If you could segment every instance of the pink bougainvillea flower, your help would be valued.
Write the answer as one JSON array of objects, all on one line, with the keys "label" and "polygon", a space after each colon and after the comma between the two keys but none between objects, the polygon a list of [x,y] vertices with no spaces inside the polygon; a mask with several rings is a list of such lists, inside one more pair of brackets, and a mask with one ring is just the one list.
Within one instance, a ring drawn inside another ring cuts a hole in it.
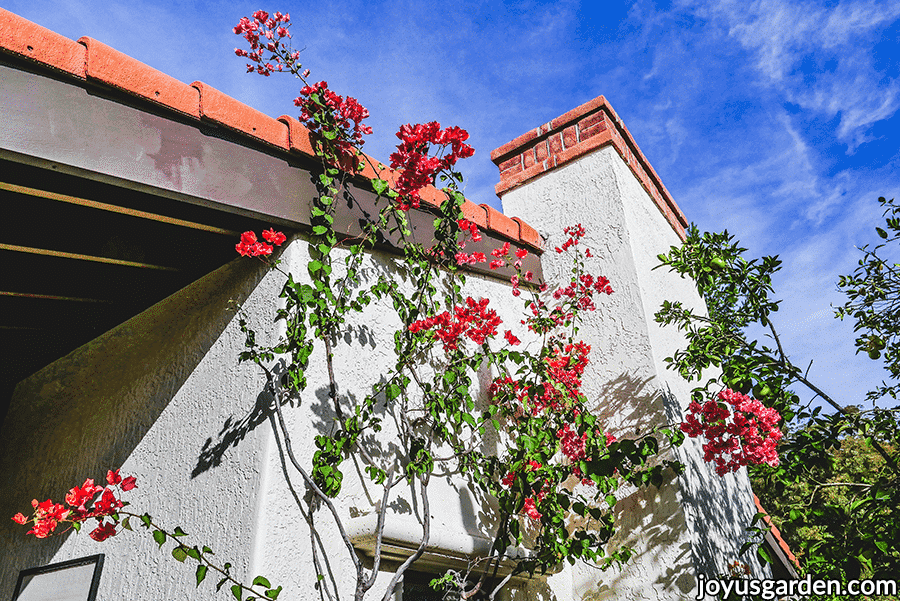
[{"label": "pink bougainvillea flower", "polygon": [[537,510],[534,498],[529,497],[525,499],[523,507],[523,513],[528,517],[534,520],[539,520],[543,515]]},{"label": "pink bougainvillea flower", "polygon": [[28,522],[28,518],[21,513],[18,513],[12,517],[12,520],[19,524],[23,525]]}]

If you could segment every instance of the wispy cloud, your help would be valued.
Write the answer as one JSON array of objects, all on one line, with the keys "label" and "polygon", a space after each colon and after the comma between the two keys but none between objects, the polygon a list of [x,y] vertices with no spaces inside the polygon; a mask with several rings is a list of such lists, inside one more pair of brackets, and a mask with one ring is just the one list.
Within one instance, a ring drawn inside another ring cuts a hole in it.
[{"label": "wispy cloud", "polygon": [[871,48],[881,31],[900,17],[900,4],[887,2],[844,2],[829,8],[816,2],[788,2],[784,0],[757,0],[753,2],[728,0],[720,2],[687,5],[701,15],[725,23],[729,35],[754,55],[756,68],[766,81],[784,94],[785,100],[829,116],[841,115],[837,136],[853,150],[868,139],[866,133],[871,125],[894,114],[900,106],[900,82],[885,79],[874,67]]}]

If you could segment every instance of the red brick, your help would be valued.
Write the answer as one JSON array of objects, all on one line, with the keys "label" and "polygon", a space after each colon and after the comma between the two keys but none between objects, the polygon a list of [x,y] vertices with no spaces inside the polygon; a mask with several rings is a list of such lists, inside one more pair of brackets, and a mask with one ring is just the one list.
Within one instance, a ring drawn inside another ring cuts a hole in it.
[{"label": "red brick", "polygon": [[495,186],[495,191],[499,197],[507,191],[516,187],[542,174],[550,168],[542,163],[538,163],[527,170],[524,170],[516,174],[501,178],[501,182]]},{"label": "red brick", "polygon": [[545,139],[537,144],[534,148],[536,160],[537,163],[541,163],[546,160],[549,155],[548,147]]},{"label": "red brick", "polygon": [[88,78],[167,107],[195,118],[200,118],[199,95],[197,90],[102,43],[88,37],[83,37],[78,40],[86,49],[85,73]]},{"label": "red brick", "polygon": [[287,124],[272,118],[259,111],[248,106],[212,87],[200,81],[196,81],[191,84],[200,92],[200,110],[201,116],[214,122],[249,135],[275,146],[286,150],[290,148],[288,129]]},{"label": "red brick", "polygon": [[85,66],[86,48],[80,44],[4,9],[0,8],[0,49],[10,54],[16,55],[83,79],[85,78]]},{"label": "red brick", "polygon": [[483,204],[479,205],[485,209],[487,216],[487,229],[501,234],[514,240],[519,240],[519,224],[499,211],[488,205]]},{"label": "red brick", "polygon": [[559,129],[566,126],[584,116],[602,107],[609,106],[604,96],[599,96],[573,109],[551,121],[552,129]]},{"label": "red brick", "polygon": [[509,155],[538,137],[538,132],[535,130],[531,130],[494,150],[490,154],[491,160],[496,164],[508,155]]},{"label": "red brick", "polygon": [[521,157],[516,165],[502,172],[501,173],[501,180],[510,178],[523,171],[523,168],[521,164]]},{"label": "red brick", "polygon": [[556,155],[556,166],[558,167],[587,154],[596,149],[611,142],[610,135],[598,135],[582,142]]},{"label": "red brick", "polygon": [[606,123],[606,118],[604,110],[599,110],[595,112],[588,115],[577,123],[580,129],[586,129],[591,127],[599,123]]},{"label": "red brick", "polygon": [[590,127],[580,128],[579,132],[580,136],[580,140],[583,141],[589,138],[602,132],[607,130],[608,126],[606,122],[601,121]]},{"label": "red brick", "polygon": [[535,163],[534,153],[533,149],[529,149],[522,153],[522,165],[523,169],[527,169],[534,165]]},{"label": "red brick", "polygon": [[578,144],[578,133],[575,125],[572,125],[563,130],[562,135],[563,143],[565,148],[570,148]]},{"label": "red brick", "polygon": [[540,249],[542,245],[542,239],[537,231],[518,217],[511,218],[518,223],[520,232],[519,237],[520,241],[533,247],[533,248]]},{"label": "red brick", "polygon": [[517,155],[503,162],[498,165],[499,171],[502,173],[510,169],[521,166],[521,155]]},{"label": "red brick", "polygon": [[549,151],[551,155],[560,153],[563,149],[562,141],[561,137],[559,133],[553,135],[548,138]]}]

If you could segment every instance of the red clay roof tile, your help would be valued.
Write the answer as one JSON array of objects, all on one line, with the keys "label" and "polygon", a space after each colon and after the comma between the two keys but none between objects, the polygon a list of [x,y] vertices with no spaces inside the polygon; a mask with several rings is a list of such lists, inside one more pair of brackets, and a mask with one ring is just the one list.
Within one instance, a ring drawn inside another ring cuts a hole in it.
[{"label": "red clay roof tile", "polygon": [[277,119],[288,126],[289,148],[290,150],[302,153],[310,156],[314,156],[314,151],[313,149],[309,130],[296,119],[287,115],[282,115]]},{"label": "red clay roof tile", "polygon": [[200,116],[214,122],[244,133],[282,149],[289,150],[290,146],[288,130],[288,125],[244,104],[201,81],[196,81],[190,84],[200,92]]},{"label": "red clay roof tile", "polygon": [[199,119],[199,97],[197,91],[189,86],[118,51],[98,41],[88,37],[82,37],[77,41],[86,48],[85,72],[88,79],[94,80],[162,105]]},{"label": "red clay roof tile", "polygon": [[[191,117],[207,119],[286,151],[292,151],[315,156],[309,130],[295,119],[286,115],[274,119],[228,96],[207,84],[197,81],[187,85],[120,52],[92,38],[84,37],[75,42],[0,8],[0,51],[22,57],[48,67],[122,91]],[[463,208],[464,216],[483,228],[540,250],[540,238],[535,230],[517,218],[513,220],[492,208],[477,205],[466,199]],[[377,169],[383,165],[370,157],[361,175],[371,179],[378,178],[394,184],[397,174],[388,168]],[[504,148],[512,148],[535,139],[543,132],[532,130],[492,153],[492,157]],[[442,193],[432,188],[422,192],[426,204],[437,204],[442,198]],[[543,169],[543,165],[535,164],[528,170]]]},{"label": "red clay roof tile", "polygon": [[76,42],[27,20],[0,7],[0,48],[8,53],[28,59],[80,78],[85,79],[85,48]]}]

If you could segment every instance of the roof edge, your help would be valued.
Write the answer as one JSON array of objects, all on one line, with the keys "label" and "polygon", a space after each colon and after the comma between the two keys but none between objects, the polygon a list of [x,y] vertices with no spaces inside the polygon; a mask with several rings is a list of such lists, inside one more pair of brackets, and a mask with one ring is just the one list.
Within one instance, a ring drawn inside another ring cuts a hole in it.
[{"label": "roof edge", "polygon": [[[286,115],[272,118],[200,81],[186,84],[90,37],[82,37],[74,41],[0,7],[0,52],[20,58],[78,80],[83,84],[89,80],[94,84],[128,94],[138,99],[176,113],[183,118],[211,123],[222,126],[271,149],[314,157],[314,135],[300,122]],[[541,239],[534,230],[519,220],[514,220],[492,209],[498,216],[484,220],[484,229],[541,251]],[[397,175],[378,161],[364,154],[365,169],[357,175],[369,180],[382,179],[393,184]],[[438,207],[446,195],[432,185],[419,192],[424,204]],[[467,199],[463,209],[466,214],[478,214],[477,205]]]}]

